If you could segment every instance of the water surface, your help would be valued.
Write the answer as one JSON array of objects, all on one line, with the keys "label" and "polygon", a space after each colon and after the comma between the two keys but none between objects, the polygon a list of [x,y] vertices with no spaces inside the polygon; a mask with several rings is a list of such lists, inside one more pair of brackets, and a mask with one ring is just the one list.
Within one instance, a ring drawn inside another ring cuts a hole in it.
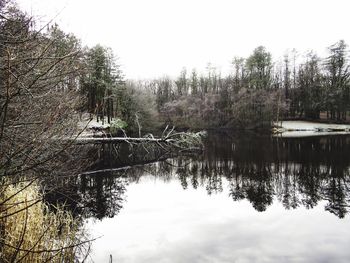
[{"label": "water surface", "polygon": [[350,158],[350,136],[336,136],[304,138],[276,138],[252,134],[226,133],[210,133],[207,139],[205,152],[201,155],[173,158],[163,161],[136,167],[125,171],[85,176],[81,178],[80,196],[87,226],[92,236],[103,236],[93,243],[91,258],[96,262],[108,262],[111,254],[114,262],[348,262],[350,258],[350,221],[348,213],[350,200],[350,178],[349,174]]}]

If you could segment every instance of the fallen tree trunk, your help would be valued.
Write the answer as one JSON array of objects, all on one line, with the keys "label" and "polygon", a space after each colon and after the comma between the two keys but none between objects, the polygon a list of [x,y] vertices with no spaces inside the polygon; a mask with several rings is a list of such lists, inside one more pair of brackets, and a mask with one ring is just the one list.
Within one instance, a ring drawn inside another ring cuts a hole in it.
[{"label": "fallen tree trunk", "polygon": [[150,138],[140,137],[142,138],[135,137],[137,138],[129,137],[84,137],[80,138],[77,138],[76,141],[77,144],[101,143],[143,143],[148,142],[161,143],[165,143],[174,141],[173,139],[159,138]]},{"label": "fallen tree trunk", "polygon": [[126,143],[132,146],[135,145],[139,145],[147,151],[147,149],[154,149],[158,148],[163,150],[167,152],[176,151],[197,151],[203,149],[202,137],[207,134],[204,132],[193,133],[189,132],[174,132],[174,128],[168,133],[163,132],[163,134],[160,138],[156,138],[151,134],[147,135],[144,137],[135,137],[137,138],[129,137],[80,137],[76,138],[75,143],[78,144],[106,144],[110,143],[113,144]]}]

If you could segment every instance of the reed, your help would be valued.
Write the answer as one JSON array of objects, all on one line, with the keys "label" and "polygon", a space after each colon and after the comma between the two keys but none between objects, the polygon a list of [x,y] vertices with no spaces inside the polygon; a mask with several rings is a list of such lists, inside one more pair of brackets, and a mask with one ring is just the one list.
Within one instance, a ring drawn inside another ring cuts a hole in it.
[{"label": "reed", "polygon": [[26,262],[30,263],[55,262],[75,262],[82,258],[84,254],[88,253],[90,245],[86,238],[78,220],[73,218],[71,214],[58,205],[55,212],[50,211],[48,206],[43,200],[39,186],[36,181],[25,181],[20,183],[2,183],[0,187],[0,262]]}]

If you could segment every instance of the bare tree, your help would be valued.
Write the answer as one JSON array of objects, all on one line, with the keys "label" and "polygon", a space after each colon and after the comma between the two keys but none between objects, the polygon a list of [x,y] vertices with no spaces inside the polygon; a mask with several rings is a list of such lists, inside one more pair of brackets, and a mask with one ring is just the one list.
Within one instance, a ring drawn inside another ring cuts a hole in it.
[{"label": "bare tree", "polygon": [[15,9],[10,9],[6,16],[2,14],[1,23],[2,38],[0,45],[0,58],[1,64],[0,73],[1,77],[0,86],[0,175],[22,175],[44,168],[52,173],[52,165],[57,163],[55,159],[58,154],[66,150],[68,146],[64,139],[76,135],[76,116],[75,112],[79,101],[76,89],[71,87],[72,79],[77,78],[77,62],[79,55],[79,49],[78,44],[64,50],[57,51],[62,42],[62,38],[53,31],[43,32],[43,30],[35,30],[33,20]]},{"label": "bare tree", "polygon": [[[36,28],[34,19],[21,12],[9,2],[1,2],[0,9],[0,157],[0,254],[4,248],[11,248],[12,254],[10,258],[4,258],[5,262],[32,262],[27,257],[37,254],[44,255],[46,260],[55,261],[63,255],[61,252],[78,245],[78,243],[63,244],[57,248],[47,243],[47,248],[38,247],[47,231],[44,227],[35,240],[32,246],[25,246],[25,240],[31,218],[32,208],[43,202],[41,194],[37,193],[35,200],[28,200],[24,193],[34,185],[40,186],[38,179],[42,179],[46,176],[53,177],[57,175],[78,173],[79,165],[75,163],[76,171],[71,169],[72,158],[74,149],[70,147],[78,133],[76,110],[80,103],[80,99],[77,93],[79,78],[80,62],[80,48],[79,41],[72,36],[64,34],[57,26],[50,27]],[[24,224],[17,241],[9,244],[5,239],[11,235],[5,227],[10,220],[17,217],[21,219],[17,224]],[[12,193],[7,194],[10,185],[18,187]],[[9,206],[14,209],[9,211]]]}]

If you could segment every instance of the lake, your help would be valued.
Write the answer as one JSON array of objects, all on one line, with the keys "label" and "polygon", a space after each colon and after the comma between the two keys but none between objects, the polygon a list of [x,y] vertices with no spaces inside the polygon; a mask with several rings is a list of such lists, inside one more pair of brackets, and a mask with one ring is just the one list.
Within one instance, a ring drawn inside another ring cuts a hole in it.
[{"label": "lake", "polygon": [[[102,236],[93,243],[90,259],[96,262],[109,262],[110,256],[116,262],[350,262],[350,217],[349,213],[350,195],[350,136],[331,136],[296,138],[281,138],[251,133],[239,133],[227,130],[220,132],[209,132],[205,142],[205,151],[201,154],[173,157],[156,162],[137,166],[126,170],[85,175],[79,179],[77,198],[81,201],[79,212],[84,215],[86,227],[92,237]],[[106,156],[99,168],[118,166],[118,162],[106,162]]]}]

